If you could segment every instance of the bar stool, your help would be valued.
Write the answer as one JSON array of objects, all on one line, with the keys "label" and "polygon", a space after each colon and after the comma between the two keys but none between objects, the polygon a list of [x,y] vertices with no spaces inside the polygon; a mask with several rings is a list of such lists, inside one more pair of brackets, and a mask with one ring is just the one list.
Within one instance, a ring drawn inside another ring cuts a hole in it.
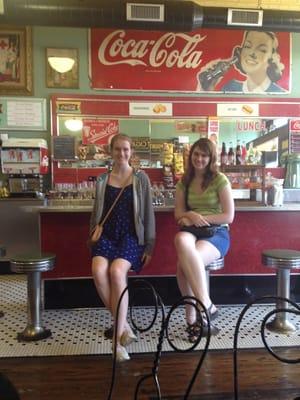
[{"label": "bar stool", "polygon": [[[300,268],[300,251],[285,249],[271,249],[262,251],[262,263],[268,267],[276,269],[277,281],[277,296],[290,299],[290,273],[291,269]],[[276,313],[276,317],[270,322],[266,324],[268,330],[279,333],[292,333],[296,331],[296,327],[289,321],[286,312]],[[288,302],[278,299],[276,303],[276,308],[288,308]]]},{"label": "bar stool", "polygon": [[210,271],[214,271],[222,269],[224,266],[224,259],[223,257],[216,260],[205,266],[206,276],[207,284],[208,294],[210,294]]},{"label": "bar stool", "polygon": [[54,269],[54,266],[56,255],[51,253],[38,253],[40,254],[25,255],[21,255],[10,258],[10,267],[13,272],[27,274],[27,325],[23,332],[17,334],[18,341],[35,341],[47,338],[47,337],[51,336],[51,331],[42,327],[41,322],[42,311],[41,310],[41,273]]}]

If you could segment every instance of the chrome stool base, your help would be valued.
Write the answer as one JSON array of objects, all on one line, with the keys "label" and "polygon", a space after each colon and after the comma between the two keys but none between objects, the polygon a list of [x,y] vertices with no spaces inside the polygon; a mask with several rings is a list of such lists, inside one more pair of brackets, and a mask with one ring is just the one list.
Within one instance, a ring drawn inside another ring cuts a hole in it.
[{"label": "chrome stool base", "polygon": [[209,295],[210,293],[210,271],[214,271],[222,269],[224,266],[224,259],[223,257],[216,260],[205,266],[206,278],[208,293]]},{"label": "chrome stool base", "polygon": [[[272,249],[270,250],[266,250],[262,252],[262,263],[268,267],[276,269],[277,283],[277,297],[288,299],[290,299],[290,273],[291,269],[298,268],[300,267],[300,253],[299,251],[284,249]],[[288,319],[286,311],[277,313],[273,320],[266,324],[267,329],[273,332],[284,334],[296,333],[297,329]],[[276,303],[276,309],[287,309],[289,305],[285,300],[278,299]]]},{"label": "chrome stool base", "polygon": [[17,335],[17,341],[22,342],[35,341],[47,338],[51,335],[51,331],[42,327],[41,321],[42,317],[41,296],[41,273],[47,271],[54,269],[55,258],[54,254],[41,253],[36,255],[23,255],[15,257],[10,260],[10,265],[13,272],[27,274],[27,325],[23,331]]},{"label": "chrome stool base", "polygon": [[24,330],[23,332],[17,334],[17,340],[20,342],[26,341],[24,342],[36,341],[48,338],[52,335],[51,330],[40,327],[38,328],[34,326],[30,326],[28,325]]},{"label": "chrome stool base", "polygon": [[280,321],[278,317],[276,318],[275,318],[270,322],[266,324],[266,328],[270,331],[275,333],[284,334],[292,334],[297,332],[297,328],[288,320],[286,320]]}]

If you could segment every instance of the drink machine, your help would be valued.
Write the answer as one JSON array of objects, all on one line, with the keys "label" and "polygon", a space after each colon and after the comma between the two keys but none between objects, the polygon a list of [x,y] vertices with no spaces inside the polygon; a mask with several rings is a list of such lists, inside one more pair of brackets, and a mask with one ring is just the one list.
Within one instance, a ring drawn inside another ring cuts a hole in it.
[{"label": "drink machine", "polygon": [[27,139],[11,138],[3,141],[1,151],[1,166],[3,174],[8,174],[9,191],[11,195],[35,197],[39,193],[43,191],[43,175],[48,172],[49,163],[47,143],[44,139]]}]

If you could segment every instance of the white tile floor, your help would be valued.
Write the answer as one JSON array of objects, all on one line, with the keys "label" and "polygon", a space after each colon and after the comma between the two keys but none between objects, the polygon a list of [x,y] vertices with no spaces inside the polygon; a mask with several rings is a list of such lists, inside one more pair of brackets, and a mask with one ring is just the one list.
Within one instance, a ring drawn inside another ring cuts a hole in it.
[{"label": "white tile floor", "polygon": [[[17,333],[23,330],[26,325],[27,318],[26,311],[26,278],[22,275],[1,275],[0,280],[0,309],[6,314],[0,320],[0,357],[48,356],[106,354],[111,353],[111,341],[104,338],[103,333],[104,328],[109,327],[111,323],[110,314],[105,309],[47,310],[43,312],[43,326],[52,330],[52,337],[37,342],[25,343],[19,343],[16,339]],[[233,339],[234,327],[243,306],[219,306],[219,316],[214,324],[221,329],[219,335],[211,338],[210,349],[231,349],[233,345]],[[263,347],[259,331],[260,327],[259,322],[273,307],[269,305],[257,305],[248,311],[241,327],[239,339],[239,348],[256,348]],[[139,334],[139,340],[128,348],[130,353],[155,352],[161,323],[161,314],[153,328],[148,332]],[[183,309],[177,309],[171,320],[171,337],[179,348],[189,347],[188,343],[184,338],[184,314]],[[268,344],[273,347],[300,346],[300,331],[294,334],[289,336],[267,333]],[[153,308],[135,308],[134,315],[140,326],[145,326],[153,318]],[[291,314],[290,319],[300,330],[300,318]],[[165,339],[163,347],[163,351],[170,351],[171,348]],[[204,347],[204,341],[200,343],[199,348]]]}]

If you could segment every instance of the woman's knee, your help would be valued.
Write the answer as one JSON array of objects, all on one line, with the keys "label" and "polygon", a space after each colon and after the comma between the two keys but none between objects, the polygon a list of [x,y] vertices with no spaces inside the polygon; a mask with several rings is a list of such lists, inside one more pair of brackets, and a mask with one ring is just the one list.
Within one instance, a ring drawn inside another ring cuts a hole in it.
[{"label": "woman's knee", "polygon": [[98,260],[93,260],[92,265],[92,274],[95,280],[96,279],[101,281],[103,281],[104,277],[107,276],[107,267],[108,267],[105,262],[102,262]]},{"label": "woman's knee", "polygon": [[177,250],[181,249],[187,246],[188,246],[188,240],[184,232],[179,232],[175,235],[174,242],[175,246]]},{"label": "woman's knee", "polygon": [[126,282],[127,280],[127,273],[129,268],[129,266],[127,270],[127,265],[124,264],[126,263],[118,262],[113,262],[110,267],[109,273],[110,275],[110,279],[113,285],[114,284],[118,284],[122,282]]}]

